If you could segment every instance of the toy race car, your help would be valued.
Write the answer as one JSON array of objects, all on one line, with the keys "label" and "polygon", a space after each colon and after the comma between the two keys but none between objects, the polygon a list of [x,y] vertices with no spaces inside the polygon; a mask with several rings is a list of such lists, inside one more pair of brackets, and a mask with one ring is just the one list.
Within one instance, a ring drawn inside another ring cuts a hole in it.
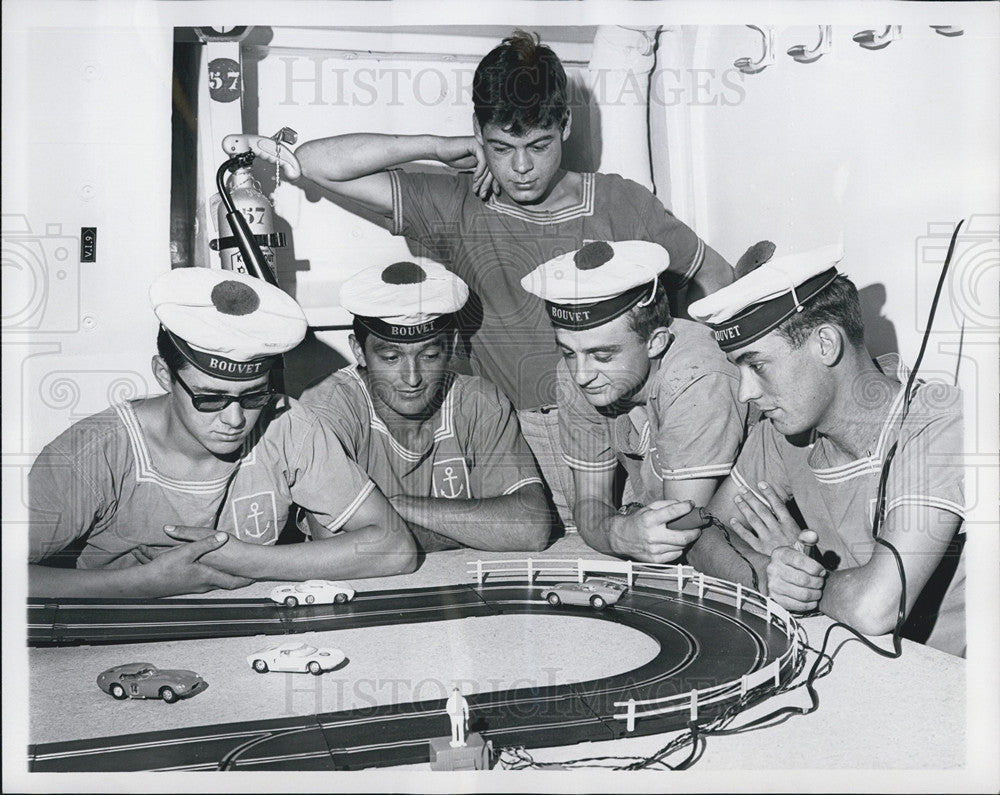
[{"label": "toy race car", "polygon": [[207,687],[207,683],[197,674],[188,670],[160,669],[149,663],[139,662],[117,666],[105,671],[98,676],[97,685],[116,699],[136,698],[141,699],[158,698],[168,703],[173,703],[182,698],[191,696]]},{"label": "toy race car", "polygon": [[608,605],[616,604],[627,589],[625,584],[613,580],[597,578],[591,578],[582,583],[574,582],[557,584],[542,591],[542,596],[551,606],[558,606],[564,603],[571,605],[589,605],[596,610],[601,610]]},{"label": "toy race car", "polygon": [[346,583],[323,580],[309,580],[299,583],[290,583],[277,586],[270,592],[269,596],[272,601],[290,607],[296,607],[301,603],[310,604],[346,603],[355,597],[355,590]]},{"label": "toy race car", "polygon": [[256,672],[264,674],[269,671],[309,673],[317,675],[335,668],[347,658],[341,650],[330,648],[320,648],[300,642],[287,642],[282,644],[272,645],[247,656],[247,661]]}]

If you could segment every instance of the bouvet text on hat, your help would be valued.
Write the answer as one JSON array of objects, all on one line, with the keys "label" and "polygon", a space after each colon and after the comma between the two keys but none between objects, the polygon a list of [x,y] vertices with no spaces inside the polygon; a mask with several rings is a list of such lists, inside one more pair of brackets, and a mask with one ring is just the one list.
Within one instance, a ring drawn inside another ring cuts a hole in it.
[{"label": "bouvet text on hat", "polygon": [[710,326],[721,349],[727,352],[740,348],[763,337],[797,312],[801,311],[839,276],[836,266],[843,256],[843,246],[838,244],[770,259],[724,288],[691,304],[688,310],[691,317]]},{"label": "bouvet text on hat", "polygon": [[400,342],[419,342],[430,338],[454,325],[455,315],[464,305],[468,297],[468,288],[463,280],[437,263],[418,264],[404,260],[387,266],[377,266],[364,269],[344,282],[340,291],[341,305],[353,314],[369,332],[384,339]]},{"label": "bouvet text on hat", "polygon": [[176,268],[157,278],[150,287],[149,298],[155,314],[182,354],[192,365],[210,375],[233,380],[251,380],[268,372],[281,354],[295,347],[304,337],[307,327],[305,315],[296,301],[280,289],[252,276],[232,271],[197,267]]},{"label": "bouvet text on hat", "polygon": [[577,250],[554,258],[540,265],[521,280],[522,288],[545,301],[547,314],[554,326],[575,330],[594,328],[617,318],[635,306],[648,304],[653,300],[659,275],[669,267],[669,254],[661,245],[646,241],[632,240],[614,242],[592,241]]}]

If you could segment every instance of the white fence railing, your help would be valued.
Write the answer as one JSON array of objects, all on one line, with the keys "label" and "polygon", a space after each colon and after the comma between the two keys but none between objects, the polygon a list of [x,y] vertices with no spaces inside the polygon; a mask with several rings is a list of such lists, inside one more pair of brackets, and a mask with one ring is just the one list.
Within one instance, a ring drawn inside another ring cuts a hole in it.
[{"label": "white fence railing", "polygon": [[615,707],[623,710],[612,717],[625,720],[627,731],[634,731],[636,718],[688,711],[691,720],[697,720],[700,709],[722,702],[742,697],[760,686],[780,686],[782,671],[794,669],[803,645],[798,624],[788,611],[768,597],[748,587],[705,575],[689,566],[677,564],[651,564],[628,561],[571,559],[529,558],[525,560],[476,561],[468,565],[480,588],[488,579],[525,579],[528,586],[533,585],[538,576],[570,576],[583,583],[586,574],[623,574],[630,588],[637,577],[663,581],[664,590],[695,595],[700,599],[707,597],[733,605],[739,610],[760,617],[779,628],[790,642],[783,654],[766,665],[735,680],[673,696],[647,700],[635,699],[614,703]]}]

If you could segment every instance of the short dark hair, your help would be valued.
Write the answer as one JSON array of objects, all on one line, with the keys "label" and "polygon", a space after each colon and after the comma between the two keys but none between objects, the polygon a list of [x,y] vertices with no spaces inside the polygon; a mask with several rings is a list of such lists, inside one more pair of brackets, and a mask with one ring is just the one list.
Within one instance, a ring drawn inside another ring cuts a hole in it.
[{"label": "short dark hair", "polygon": [[777,328],[778,333],[789,341],[793,347],[800,347],[809,336],[813,329],[825,323],[832,323],[842,328],[850,344],[857,349],[864,345],[864,328],[858,292],[852,281],[842,273],[828,286],[815,296],[803,310],[793,315]]},{"label": "short dark hair", "polygon": [[642,340],[647,340],[655,329],[661,327],[669,327],[672,320],[669,302],[669,295],[662,277],[657,282],[653,300],[645,306],[636,305],[628,313],[628,325]]},{"label": "short dark hair", "polygon": [[190,365],[187,359],[183,356],[171,337],[167,332],[165,328],[161,325],[159,328],[157,339],[157,350],[159,355],[165,362],[170,372],[172,377],[176,377],[177,372],[183,368]]},{"label": "short dark hair", "polygon": [[354,315],[352,325],[353,333],[356,338],[359,345],[363,350],[365,346],[365,343],[370,333],[366,327],[360,322],[357,316]]},{"label": "short dark hair", "polygon": [[567,77],[559,58],[550,47],[540,44],[538,35],[518,29],[498,46],[485,56],[477,67],[473,81],[474,113],[482,129],[491,122],[514,135],[523,135],[527,130],[558,125],[564,128],[568,117]]}]

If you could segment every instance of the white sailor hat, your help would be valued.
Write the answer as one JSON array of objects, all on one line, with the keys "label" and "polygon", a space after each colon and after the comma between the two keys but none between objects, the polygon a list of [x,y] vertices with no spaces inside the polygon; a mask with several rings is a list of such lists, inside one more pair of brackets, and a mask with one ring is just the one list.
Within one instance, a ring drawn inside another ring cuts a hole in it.
[{"label": "white sailor hat", "polygon": [[688,310],[691,317],[710,326],[721,349],[727,352],[744,346],[761,338],[796,313],[801,311],[838,276],[836,265],[843,257],[843,246],[840,243],[767,260],[726,287],[691,304]]},{"label": "white sailor hat", "polygon": [[653,300],[659,275],[669,267],[669,254],[661,245],[646,241],[632,240],[615,242],[593,241],[576,250],[552,259],[539,266],[521,280],[522,288],[545,300],[548,317],[555,326],[575,330],[589,329],[611,321],[637,305],[646,305]]},{"label": "white sailor hat", "polygon": [[439,264],[429,263],[419,265],[407,260],[389,265],[369,267],[357,273],[342,284],[340,291],[340,304],[353,314],[366,329],[380,338],[400,342],[416,342],[431,338],[454,324],[455,315],[465,304],[469,291],[464,281]]},{"label": "white sailor hat", "polygon": [[268,372],[281,354],[295,347],[304,337],[307,326],[305,315],[296,301],[280,289],[252,276],[233,271],[196,267],[173,269],[157,278],[150,287],[149,298],[155,314],[182,354],[193,366],[211,375],[232,380],[251,380]]}]

